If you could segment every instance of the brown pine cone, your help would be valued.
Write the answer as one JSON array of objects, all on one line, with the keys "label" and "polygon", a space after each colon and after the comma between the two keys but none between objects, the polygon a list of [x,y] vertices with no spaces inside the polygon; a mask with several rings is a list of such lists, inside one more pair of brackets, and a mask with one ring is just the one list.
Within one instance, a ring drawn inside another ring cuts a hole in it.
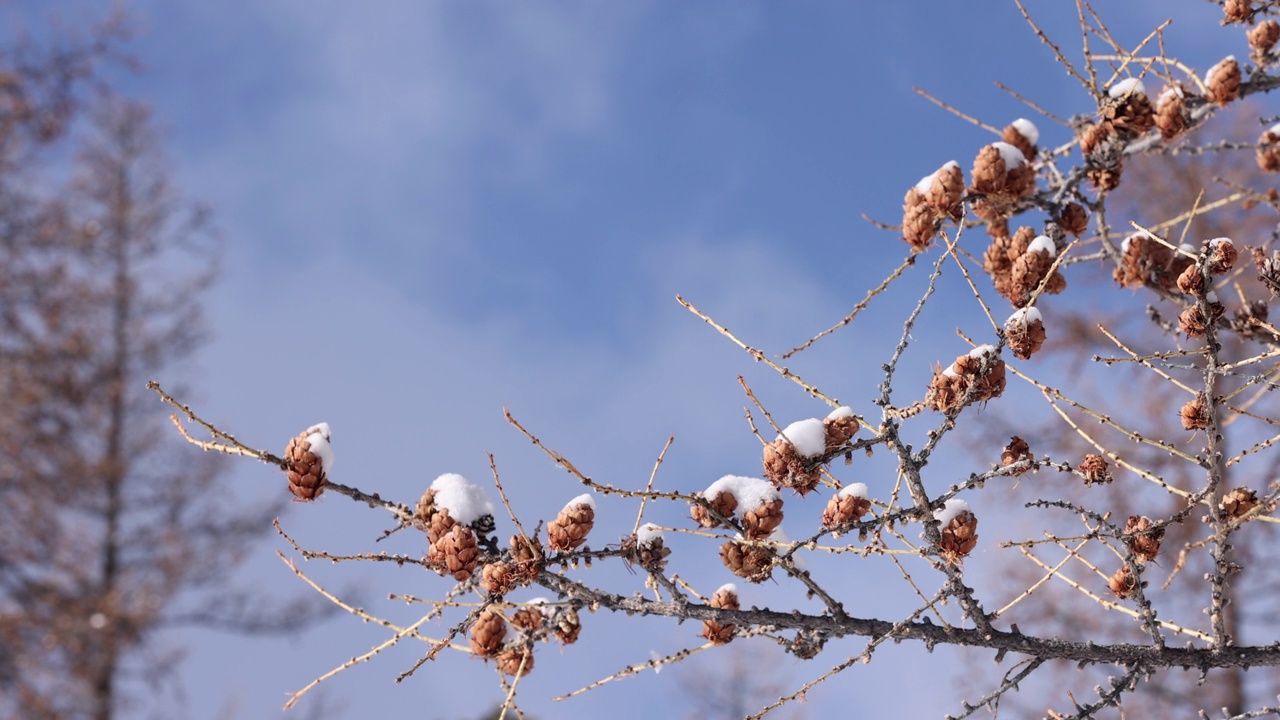
[{"label": "brown pine cone", "polygon": [[1208,241],[1206,250],[1208,255],[1206,265],[1208,272],[1212,275],[1220,275],[1232,269],[1238,257],[1238,253],[1232,241],[1228,238],[1222,237]]},{"label": "brown pine cone", "polygon": [[573,550],[585,543],[588,534],[593,527],[595,518],[594,499],[590,494],[583,494],[570,501],[548,525],[548,545],[553,551],[562,552]]},{"label": "brown pine cone", "polygon": [[1211,419],[1204,394],[1198,392],[1196,397],[1184,405],[1180,411],[1180,417],[1184,429],[1191,430],[1207,428]]},{"label": "brown pine cone", "polygon": [[838,529],[858,521],[870,511],[872,505],[867,497],[867,486],[862,483],[855,483],[845,487],[838,493],[830,498],[822,514],[822,527],[828,529]]},{"label": "brown pine cone", "polygon": [[860,423],[850,407],[844,406],[832,411],[823,421],[825,432],[825,453],[832,453],[845,445],[856,433],[860,427]]},{"label": "brown pine cone", "polygon": [[1173,85],[1166,88],[1158,98],[1155,117],[1155,124],[1163,139],[1168,140],[1179,136],[1187,129],[1189,122],[1185,99],[1185,90],[1179,85]]},{"label": "brown pine cone", "polygon": [[986,221],[998,221],[1008,218],[1017,206],[1020,199],[1034,190],[1035,182],[1034,170],[1019,150],[1011,144],[998,142],[983,147],[975,159],[969,193],[976,196],[972,205],[975,215]]},{"label": "brown pine cone", "polygon": [[1121,599],[1125,599],[1131,596],[1137,586],[1137,580],[1126,563],[1110,577],[1108,585],[1112,593]]},{"label": "brown pine cone", "polygon": [[469,634],[469,642],[472,652],[482,658],[491,658],[498,654],[507,632],[507,622],[501,611],[494,608],[489,608],[480,614],[472,624]]},{"label": "brown pine cone", "polygon": [[1199,266],[1192,264],[1187,266],[1184,270],[1178,277],[1176,284],[1179,291],[1185,294],[1192,295],[1198,297],[1202,296],[1206,290],[1206,284],[1203,275]]},{"label": "brown pine cone", "polygon": [[1280,251],[1274,252],[1270,258],[1261,250],[1257,248],[1251,248],[1252,255],[1258,275],[1258,279],[1269,289],[1273,298],[1280,295]]},{"label": "brown pine cone", "polygon": [[1082,205],[1076,202],[1068,202],[1063,206],[1057,221],[1062,230],[1068,234],[1078,237],[1084,234],[1088,228],[1088,212]]},{"label": "brown pine cone", "polygon": [[926,405],[940,412],[949,413],[957,411],[967,403],[983,402],[1003,394],[1006,382],[1005,364],[991,345],[983,345],[960,357],[948,368],[936,371],[925,398]]},{"label": "brown pine cone", "polygon": [[963,173],[959,165],[953,161],[945,164],[931,175],[925,178],[917,188],[922,194],[927,205],[934,213],[939,222],[947,220],[958,222],[963,216],[962,199],[965,187]]},{"label": "brown pine cone", "polygon": [[744,536],[753,540],[762,540],[768,538],[781,523],[783,518],[782,499],[778,497],[762,503],[753,508],[744,508],[741,521]]},{"label": "brown pine cone", "polygon": [[928,248],[939,231],[941,223],[936,214],[928,205],[925,198],[916,188],[912,186],[907,192],[903,202],[902,239],[911,246],[914,252],[921,252]]},{"label": "brown pine cone", "polygon": [[1111,483],[1113,479],[1106,459],[1102,455],[1090,453],[1085,455],[1080,464],[1078,470],[1087,485]]},{"label": "brown pine cone", "polygon": [[453,519],[447,509],[443,509],[436,505],[433,512],[430,514],[427,526],[427,532],[429,543],[434,544],[449,533],[454,527],[458,525]]},{"label": "brown pine cone", "polygon": [[1046,334],[1042,317],[1038,309],[1034,307],[1024,307],[1011,315],[1006,321],[1004,328],[1008,346],[1015,356],[1021,359],[1028,359],[1041,348],[1046,339]]},{"label": "brown pine cone", "polygon": [[[1026,460],[1032,460],[1033,457],[1027,442],[1018,436],[1012,436],[1010,443],[1003,448],[1001,459],[1001,465],[1005,467]],[[1027,467],[1013,475],[1020,475],[1026,472],[1031,467]]]},{"label": "brown pine cone", "polygon": [[497,666],[504,674],[514,676],[525,676],[534,668],[534,656],[531,647],[521,644],[509,647],[497,656]]},{"label": "brown pine cone", "polygon": [[646,523],[638,529],[637,533],[626,538],[622,542],[620,551],[624,559],[628,562],[637,564],[649,571],[660,572],[665,568],[667,557],[671,554],[671,550],[665,546],[664,538],[660,529],[652,523]]},{"label": "brown pine cone", "polygon": [[510,624],[523,631],[532,632],[540,629],[546,616],[541,603],[532,602],[516,609],[510,619]]},{"label": "brown pine cone", "polygon": [[774,554],[772,549],[763,546],[751,545],[735,540],[723,544],[720,549],[722,563],[734,574],[745,579],[749,582],[756,583],[762,582],[770,577],[774,561]]},{"label": "brown pine cone", "polygon": [[1015,307],[1024,307],[1030,300],[1033,293],[1046,278],[1044,294],[1059,294],[1066,288],[1065,278],[1055,269],[1050,273],[1055,261],[1056,248],[1051,240],[1045,236],[1039,236],[1031,242],[1026,251],[1013,262],[1005,295]]},{"label": "brown pine cone", "polygon": [[570,645],[575,643],[579,637],[581,630],[580,620],[576,609],[569,606],[558,611],[554,617],[556,638],[564,645]]},{"label": "brown pine cone", "polygon": [[289,490],[299,501],[312,501],[321,495],[328,481],[327,472],[333,463],[333,454],[330,444],[330,431],[327,423],[320,423],[309,428],[290,440],[285,451],[285,459],[288,466],[287,477]]},{"label": "brown pine cone", "polygon": [[[712,497],[708,501],[712,508],[722,517],[729,519],[733,517],[738,504],[736,496],[731,492],[726,490],[718,492]],[[707,528],[719,527],[722,523],[713,516],[702,506],[694,503],[691,507],[691,514],[694,520],[701,526]]]},{"label": "brown pine cone", "polygon": [[1109,90],[1107,100],[1103,102],[1101,109],[1102,119],[1113,126],[1116,131],[1129,138],[1145,133],[1153,127],[1155,122],[1155,111],[1140,80],[1136,78],[1128,78],[1115,83]]},{"label": "brown pine cone", "polygon": [[1257,493],[1248,487],[1240,487],[1233,490],[1225,496],[1221,502],[1220,507],[1230,518],[1237,519],[1247,514],[1258,505]]},{"label": "brown pine cone", "polygon": [[1037,144],[1039,137],[1039,131],[1031,121],[1021,118],[1002,129],[1001,141],[1016,147],[1027,160],[1033,160],[1037,154]]},{"label": "brown pine cone", "polygon": [[1256,11],[1253,9],[1251,0],[1224,0],[1223,4],[1224,18],[1221,23],[1224,25],[1238,23],[1243,23],[1248,24],[1253,22],[1253,17]]},{"label": "brown pine cone", "polygon": [[1280,23],[1273,19],[1268,19],[1259,23],[1246,33],[1251,50],[1251,57],[1260,66],[1269,64],[1268,56],[1280,38]]},{"label": "brown pine cone", "polygon": [[1123,531],[1127,535],[1133,533],[1133,537],[1127,539],[1126,543],[1130,551],[1138,557],[1140,562],[1146,562],[1154,560],[1159,551],[1162,540],[1165,532],[1164,528],[1152,529],[1152,523],[1149,518],[1144,516],[1130,515]]},{"label": "brown pine cone", "polygon": [[1216,295],[1211,292],[1206,296],[1209,316],[1207,319],[1199,304],[1194,304],[1185,309],[1179,316],[1180,330],[1190,338],[1200,337],[1205,334],[1209,325],[1216,322],[1223,317],[1225,310],[1224,306],[1216,300]]},{"label": "brown pine cone", "polygon": [[1240,67],[1233,56],[1228,56],[1211,68],[1207,74],[1205,82],[1206,88],[1206,99],[1220,106],[1224,106],[1238,98],[1242,75]]},{"label": "brown pine cone", "polygon": [[[736,631],[736,624],[730,623],[722,624],[712,620],[703,620],[703,629],[700,636],[717,645],[722,645],[731,642]],[[710,600],[709,606],[716,609],[739,610],[740,606],[736,588],[733,584],[726,584],[717,590]]]},{"label": "brown pine cone", "polygon": [[1114,279],[1123,287],[1140,287],[1148,285],[1169,291],[1178,275],[1170,272],[1176,261],[1174,252],[1162,243],[1140,234],[1134,234],[1124,240],[1121,247],[1123,255],[1120,263],[1113,274]]},{"label": "brown pine cone", "polygon": [[1257,165],[1262,171],[1272,173],[1280,171],[1280,124],[1272,126],[1262,133],[1258,140],[1258,147],[1256,151],[1256,157]]},{"label": "brown pine cone", "polygon": [[487,564],[482,568],[481,586],[490,597],[502,597],[520,584],[519,579],[512,565],[502,561]]},{"label": "brown pine cone", "polygon": [[762,460],[765,476],[777,489],[790,488],[803,496],[816,487],[821,477],[820,468],[816,467],[810,469],[807,461],[785,437],[780,437],[764,447]]},{"label": "brown pine cone", "polygon": [[414,515],[415,519],[422,523],[424,527],[429,527],[432,517],[436,511],[434,500],[435,495],[434,490],[428,488],[423,494],[416,505]]},{"label": "brown pine cone", "polygon": [[953,564],[958,564],[975,548],[978,537],[976,532],[978,522],[976,516],[969,510],[967,502],[954,498],[947,501],[944,508],[934,512],[940,526],[939,550],[945,560]]},{"label": "brown pine cone", "polygon": [[430,546],[427,561],[441,573],[450,575],[459,582],[468,581],[479,564],[480,554],[474,532],[465,526],[455,525],[450,531]]}]

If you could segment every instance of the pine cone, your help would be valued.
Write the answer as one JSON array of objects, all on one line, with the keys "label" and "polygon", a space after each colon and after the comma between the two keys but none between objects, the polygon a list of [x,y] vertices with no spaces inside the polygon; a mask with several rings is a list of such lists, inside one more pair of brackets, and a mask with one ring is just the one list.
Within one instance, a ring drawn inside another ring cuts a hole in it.
[{"label": "pine cone", "polygon": [[1211,68],[1207,74],[1205,84],[1207,89],[1206,99],[1220,106],[1224,106],[1238,98],[1242,76],[1240,67],[1233,56],[1228,56]]},{"label": "pine cone", "polygon": [[442,574],[448,574],[461,583],[469,580],[479,563],[480,554],[473,531],[464,526],[454,525],[450,531],[430,546],[427,561]]},{"label": "pine cone", "polygon": [[1164,90],[1158,98],[1155,117],[1155,124],[1163,139],[1168,140],[1179,136],[1187,129],[1189,122],[1185,99],[1185,90],[1179,85],[1171,85]]},{"label": "pine cone", "polygon": [[763,452],[763,465],[765,477],[777,488],[790,488],[803,496],[816,487],[820,480],[821,475],[820,468],[807,468],[808,461],[798,453],[792,443],[783,437],[779,438],[765,446]]},{"label": "pine cone", "polygon": [[486,564],[482,569],[481,586],[490,597],[499,597],[504,596],[520,584],[514,568],[506,562],[500,561]]},{"label": "pine cone", "polygon": [[953,564],[958,564],[975,548],[978,537],[976,532],[978,522],[976,517],[966,506],[940,528],[939,549],[944,559]]},{"label": "pine cone", "polygon": [[902,238],[912,247],[913,252],[921,252],[928,248],[939,231],[941,226],[941,222],[934,211],[929,207],[924,196],[914,187],[908,190],[903,202]]},{"label": "pine cone", "polygon": [[568,607],[556,613],[554,620],[556,636],[563,645],[570,645],[575,643],[579,637],[581,630],[580,620],[576,609]]},{"label": "pine cone", "polygon": [[1223,25],[1238,23],[1252,24],[1255,11],[1250,0],[1224,0],[1223,4],[1224,18],[1222,22]]},{"label": "pine cone", "polygon": [[1280,295],[1280,251],[1274,253],[1270,258],[1260,249],[1252,248],[1252,255],[1258,275],[1258,279],[1269,289],[1273,298]]},{"label": "pine cone", "polygon": [[969,354],[958,357],[954,363],[944,370],[940,369],[935,372],[924,401],[927,406],[944,413],[953,413],[964,407],[965,403],[983,402],[1003,394],[1006,382],[1005,364],[990,346],[981,346]]},{"label": "pine cone", "polygon": [[534,604],[530,604],[518,608],[512,615],[510,622],[511,625],[523,631],[532,632],[539,630],[542,626],[545,617],[544,608]]},{"label": "pine cone", "polygon": [[1087,485],[1112,483],[1113,478],[1110,472],[1109,465],[1103,456],[1091,453],[1084,456],[1078,468]]},{"label": "pine cone", "polygon": [[501,611],[491,608],[481,613],[472,624],[469,635],[469,642],[472,652],[482,658],[491,658],[498,654],[507,632],[507,622]]},{"label": "pine cone", "polygon": [[1280,39],[1280,23],[1273,19],[1266,19],[1247,32],[1248,42],[1252,51],[1251,57],[1258,65],[1263,66],[1269,64],[1269,55],[1276,44]]},{"label": "pine cone", "polygon": [[1258,147],[1256,151],[1256,157],[1257,165],[1262,171],[1272,173],[1280,171],[1280,125],[1273,125],[1261,134],[1258,140]]},{"label": "pine cone", "polygon": [[1016,147],[1029,162],[1037,156],[1038,131],[1032,123],[1024,119],[1020,119],[1002,129],[1001,141]]},{"label": "pine cone", "polygon": [[723,544],[720,549],[720,553],[723,564],[736,575],[745,579],[749,582],[756,583],[762,582],[770,577],[774,561],[774,552],[770,548],[763,546],[751,545],[735,540]]},{"label": "pine cone", "polygon": [[1123,256],[1120,264],[1113,273],[1114,279],[1123,287],[1140,287],[1148,285],[1168,291],[1173,285],[1178,274],[1173,271],[1177,262],[1174,252],[1162,243],[1140,234],[1134,234],[1126,239],[1122,245]]},{"label": "pine cone", "polygon": [[436,506],[430,516],[427,525],[427,531],[428,539],[431,544],[435,544],[442,538],[448,534],[457,524],[452,518],[448,510]]},{"label": "pine cone", "polygon": [[781,497],[765,502],[754,508],[744,509],[741,522],[744,534],[748,539],[761,540],[768,538],[783,520],[782,502]]},{"label": "pine cone", "polygon": [[1137,586],[1137,580],[1127,564],[1124,565],[1111,576],[1108,584],[1112,593],[1121,599],[1125,599],[1131,596]]},{"label": "pine cone", "polygon": [[[723,517],[727,519],[732,518],[737,507],[737,499],[733,493],[723,491],[718,493],[708,501],[712,508]],[[691,514],[694,520],[701,526],[707,528],[719,527],[722,523],[714,517],[702,506],[694,503],[691,507]]]},{"label": "pine cone", "polygon": [[844,446],[856,433],[859,429],[860,425],[857,417],[852,414],[834,416],[837,411],[833,411],[833,413],[823,420],[825,431],[825,453],[831,453]]},{"label": "pine cone", "polygon": [[563,508],[555,519],[548,524],[548,545],[553,551],[562,552],[573,550],[585,543],[587,536],[594,524],[595,515],[594,502],[590,495],[585,494],[576,498]]},{"label": "pine cone", "polygon": [[1081,204],[1074,202],[1068,202],[1063,206],[1057,221],[1064,232],[1077,237],[1082,235],[1088,230],[1088,212]]},{"label": "pine cone", "polygon": [[1238,253],[1232,241],[1228,238],[1222,237],[1208,241],[1207,246],[1208,257],[1206,264],[1206,268],[1211,275],[1220,275],[1231,270],[1238,257]]},{"label": "pine cone", "polygon": [[1180,330],[1190,338],[1200,337],[1205,334],[1209,325],[1216,322],[1223,317],[1226,308],[1219,302],[1207,302],[1210,317],[1206,318],[1199,304],[1194,304],[1185,309],[1179,316]]},{"label": "pine cone", "polygon": [[1122,170],[1123,151],[1126,144],[1121,135],[1110,122],[1101,122],[1085,126],[1080,137],[1080,147],[1088,168],[1087,175],[1096,188],[1104,191],[1111,190],[1118,186]]},{"label": "pine cone", "polygon": [[1031,193],[1035,186],[1035,171],[1015,146],[1002,142],[988,145],[980,150],[974,164],[971,183],[967,191],[975,197],[972,206],[975,215],[986,221],[999,221],[1008,218],[1017,207],[1021,198]]},{"label": "pine cone", "polygon": [[[1001,466],[1006,467],[1025,460],[1033,460],[1033,458],[1028,443],[1018,436],[1012,436],[1010,443],[1003,448],[1001,459]],[[1031,468],[1027,467],[1013,474],[1016,476],[1024,473]]]},{"label": "pine cone", "polygon": [[1241,487],[1233,490],[1225,496],[1221,502],[1220,507],[1230,518],[1237,519],[1245,515],[1258,505],[1257,493],[1249,488]]},{"label": "pine cone", "polygon": [[415,508],[414,517],[426,527],[430,526],[431,520],[436,511],[434,499],[435,494],[433,489],[428,488],[422,495]]},{"label": "pine cone", "polygon": [[1046,334],[1041,314],[1034,308],[1023,308],[1011,315],[1007,320],[1004,327],[1008,346],[1015,356],[1021,359],[1028,359],[1041,348],[1046,339]]},{"label": "pine cone", "polygon": [[1207,428],[1211,419],[1204,394],[1198,392],[1196,397],[1184,405],[1180,411],[1180,416],[1184,429],[1191,430]]},{"label": "pine cone", "polygon": [[285,453],[285,459],[288,466],[287,477],[289,490],[300,501],[312,501],[321,495],[328,481],[324,459],[327,453],[331,463],[332,452],[329,448],[329,430],[327,424],[321,423],[307,429],[289,441]]},{"label": "pine cone", "polygon": [[957,222],[963,218],[962,199],[965,187],[962,170],[956,162],[949,162],[932,174],[926,188],[920,189],[925,201],[939,222],[947,220]]},{"label": "pine cone", "polygon": [[1100,113],[1103,121],[1111,124],[1124,138],[1133,138],[1150,130],[1155,125],[1155,111],[1140,81],[1132,78],[1117,83],[1109,92],[1109,97],[1103,102]]},{"label": "pine cone", "polygon": [[1133,537],[1127,539],[1126,543],[1130,551],[1138,557],[1140,562],[1146,562],[1154,560],[1159,551],[1162,539],[1165,532],[1164,528],[1152,529],[1152,523],[1149,518],[1144,516],[1130,515],[1123,531],[1126,535],[1133,533]]},{"label": "pine cone", "polygon": [[[731,642],[736,631],[736,625],[732,623],[719,623],[713,620],[703,620],[703,630],[700,636],[717,645],[722,645]],[[716,591],[710,601],[709,606],[716,609],[739,610],[740,606],[735,586],[727,584]]]},{"label": "pine cone", "polygon": [[1202,297],[1206,290],[1206,284],[1203,275],[1199,266],[1192,264],[1187,267],[1178,277],[1176,285],[1180,292],[1197,297]]},{"label": "pine cone", "polygon": [[649,571],[660,572],[665,568],[667,557],[671,554],[671,550],[665,546],[664,538],[656,526],[651,523],[646,523],[638,532],[623,539],[619,551],[621,556],[629,563],[637,564]]},{"label": "pine cone", "polygon": [[534,668],[534,658],[532,650],[529,646],[522,644],[507,648],[497,658],[497,666],[504,674],[514,676],[525,676]]},{"label": "pine cone", "polygon": [[866,487],[859,482],[858,487],[850,486],[854,491],[847,493],[843,491],[831,497],[822,514],[822,527],[828,529],[835,529],[845,527],[858,521],[870,511],[871,507],[870,500],[865,497]]}]

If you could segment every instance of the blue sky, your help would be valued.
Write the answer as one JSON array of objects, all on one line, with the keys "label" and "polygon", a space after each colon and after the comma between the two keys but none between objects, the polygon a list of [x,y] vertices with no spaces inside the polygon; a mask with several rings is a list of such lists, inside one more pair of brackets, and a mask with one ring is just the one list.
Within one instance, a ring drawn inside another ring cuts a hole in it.
[{"label": "blue sky", "polygon": [[[409,502],[444,471],[485,481],[490,451],[525,518],[548,518],[579,489],[502,420],[504,406],[591,475],[616,485],[641,486],[668,434],[677,435],[658,484],[693,491],[726,473],[758,474],[759,447],[743,420],[742,373],[781,420],[825,414],[824,408],[759,366],[675,303],[679,291],[753,344],[777,354],[837,320],[904,257],[906,245],[859,216],[898,221],[904,189],[951,158],[967,170],[989,134],[934,107],[911,90],[917,85],[996,126],[1031,112],[991,84],[998,79],[1063,116],[1087,109],[1088,98],[1032,34],[1012,3],[519,2],[138,2],[130,5],[144,32],[133,47],[146,72],[123,82],[157,107],[181,188],[211,206],[227,241],[226,273],[207,307],[215,338],[198,361],[196,405],[247,442],[281,448],[292,434],[321,419],[333,425],[338,480]],[[341,616],[294,640],[246,640],[197,631],[172,638],[190,649],[183,669],[187,712],[196,718],[276,716],[287,692],[382,640],[383,632]],[[630,679],[557,707],[545,700],[658,652],[695,644],[696,627],[589,616],[578,647],[544,648],[520,695],[538,717],[593,717],[624,704],[660,714],[683,712],[672,671]],[[336,718],[412,712],[414,717],[465,717],[499,701],[491,669],[453,656],[398,686],[391,680],[415,660],[417,648],[401,648],[326,683],[321,700]],[[918,283],[888,297],[866,321],[826,341],[791,366],[864,414]],[[863,697],[868,715],[885,715],[907,668],[937,691],[912,694],[922,718],[957,710],[956,655],[892,646],[872,663],[812,692],[806,707],[816,717]],[[1216,6],[1188,1],[1109,3],[1099,8],[1124,42],[1136,41],[1177,8],[1169,42],[1191,63],[1205,68],[1226,52],[1246,53],[1239,31],[1218,29]],[[342,553],[370,549],[386,518],[331,496],[313,506],[291,508],[283,521],[304,543]],[[356,588],[368,606],[411,620],[415,609],[379,601],[387,592],[442,593],[447,584],[431,574],[306,565],[334,589]],[[960,353],[952,331],[976,310],[959,304],[934,307],[917,333],[938,332],[938,351],[917,356],[920,388],[932,363]],[[280,598],[304,590],[263,543],[246,565],[242,580]],[[672,560],[707,593],[729,579],[709,543],[687,543]],[[893,577],[879,566],[841,589],[876,613],[906,612],[912,599],[863,589]],[[1068,48],[1078,47],[1074,2],[1030,2],[1038,19]],[[282,493],[283,481],[268,471],[243,463],[232,465],[246,500]],[[846,642],[806,665],[778,659],[788,677],[804,682],[862,648]],[[629,532],[634,506],[606,499],[597,533]],[[786,583],[749,589],[746,604],[802,602]],[[1067,141],[1068,130],[1036,117],[1045,145]],[[683,508],[661,507],[650,519],[680,525]],[[640,579],[620,573],[607,582],[638,591]],[[841,468],[846,481],[890,482]],[[425,551],[404,538],[395,551]],[[62,2],[70,16],[86,6]]]}]

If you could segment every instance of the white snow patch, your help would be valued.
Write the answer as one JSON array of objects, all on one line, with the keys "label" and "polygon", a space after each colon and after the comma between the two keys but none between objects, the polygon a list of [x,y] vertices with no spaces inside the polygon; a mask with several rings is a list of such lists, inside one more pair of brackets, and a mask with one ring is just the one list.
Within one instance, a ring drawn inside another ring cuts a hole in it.
[{"label": "white snow patch", "polygon": [[1275,135],[1280,135],[1280,122],[1268,128],[1266,132]]},{"label": "white snow patch", "polygon": [[945,369],[944,369],[942,375],[950,377],[958,377],[959,375],[958,371],[955,371],[954,363]]},{"label": "white snow patch", "polygon": [[993,357],[997,355],[994,345],[988,344],[983,344],[972,349],[968,354],[969,356],[974,358]]},{"label": "white snow patch", "polygon": [[588,492],[572,498],[564,507],[564,512],[580,506],[588,506],[594,511],[596,507],[594,496]]},{"label": "white snow patch", "polygon": [[946,163],[936,171],[925,176],[914,186],[919,193],[924,194],[931,188],[933,181],[939,174],[945,171],[949,171],[953,167],[958,168],[959,166],[957,162],[953,160]]},{"label": "white snow patch", "polygon": [[716,593],[724,592],[733,594],[737,596],[738,590],[736,584],[732,583],[726,583],[717,589]]},{"label": "white snow patch", "polygon": [[1210,291],[1206,293],[1205,298],[1208,303],[1215,304],[1219,302],[1218,297],[1214,291]]},{"label": "white snow patch", "polygon": [[826,417],[826,419],[834,420],[846,417],[853,417],[855,414],[851,407],[847,406],[840,406],[829,413]]},{"label": "white snow patch", "polygon": [[492,501],[485,490],[457,473],[445,473],[436,478],[431,485],[434,495],[434,501],[437,506],[448,511],[451,518],[462,525],[469,525],[485,515],[494,515],[494,507]]},{"label": "white snow patch", "polygon": [[1234,243],[1230,238],[1224,237],[1219,237],[1209,241],[1210,246],[1215,249],[1225,244],[1234,248]]},{"label": "white snow patch", "polygon": [[1033,239],[1027,248],[1027,252],[1031,252],[1042,251],[1046,253],[1051,257],[1056,256],[1056,247],[1051,239],[1043,234]]},{"label": "white snow patch", "polygon": [[1036,307],[1024,307],[1012,313],[1006,321],[1005,326],[1010,327],[1016,325],[1030,324],[1036,322],[1043,322],[1041,313]]},{"label": "white snow patch", "polygon": [[736,498],[738,504],[734,514],[740,519],[746,511],[758,509],[764,505],[780,499],[781,495],[773,485],[763,479],[732,475],[726,475],[713,483],[704,491],[703,495],[709,502],[723,492],[728,492]]},{"label": "white snow patch", "polygon": [[821,420],[811,418],[791,423],[784,429],[779,437],[785,436],[791,443],[799,454],[805,457],[815,457],[821,455],[826,449],[826,430]]},{"label": "white snow patch", "polygon": [[1022,152],[1016,147],[1010,144],[1002,142],[996,142],[991,145],[998,150],[1005,164],[1006,170],[1011,170],[1024,164],[1026,160]]},{"label": "white snow patch", "polygon": [[1033,145],[1038,144],[1039,135],[1039,131],[1036,125],[1031,121],[1025,118],[1019,118],[1011,123],[1015,130]]},{"label": "white snow patch", "polygon": [[851,496],[863,499],[867,499],[868,495],[868,489],[866,483],[852,483],[842,488],[838,494],[839,497]]},{"label": "white snow patch", "polygon": [[969,506],[965,501],[958,498],[953,498],[946,501],[944,507],[934,512],[934,515],[942,528],[948,526],[955,517],[967,512],[971,512]]},{"label": "white snow patch", "polygon": [[1110,98],[1115,99],[1120,98],[1130,93],[1138,94],[1144,96],[1147,94],[1144,84],[1137,78],[1126,78],[1115,83],[1108,89],[1108,94]]},{"label": "white snow patch", "polygon": [[310,445],[310,449],[320,460],[323,471],[327,474],[331,471],[335,461],[335,456],[331,444],[331,432],[329,424],[324,422],[311,426],[306,431],[306,440]]},{"label": "white snow patch", "polygon": [[662,532],[657,525],[650,523],[646,523],[638,529],[636,534],[637,544],[643,546],[663,542],[664,537]]}]

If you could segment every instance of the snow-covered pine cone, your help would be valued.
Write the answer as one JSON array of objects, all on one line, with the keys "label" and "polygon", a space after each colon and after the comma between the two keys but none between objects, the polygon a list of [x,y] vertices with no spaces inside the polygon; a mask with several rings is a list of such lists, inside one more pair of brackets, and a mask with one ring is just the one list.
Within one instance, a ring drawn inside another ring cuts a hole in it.
[{"label": "snow-covered pine cone", "polygon": [[[1001,465],[1006,467],[1015,463],[1033,459],[1028,443],[1019,436],[1012,436],[1009,444],[1003,448],[1001,458]],[[1019,475],[1026,472],[1029,468],[1025,468],[1014,475]]]},{"label": "snow-covered pine cone", "polygon": [[1241,70],[1234,56],[1228,56],[1210,69],[1206,76],[1205,82],[1206,88],[1206,99],[1220,106],[1225,106],[1239,97],[1239,90],[1242,78]]},{"label": "snow-covered pine cone", "polygon": [[949,563],[958,564],[975,549],[978,537],[977,532],[978,520],[964,501],[954,498],[947,501],[945,507],[935,512],[940,528],[939,551]]},{"label": "snow-covered pine cone", "polygon": [[[726,491],[717,492],[714,497],[708,498],[708,503],[719,515],[727,519],[732,518],[737,507],[737,499],[733,493]],[[715,528],[721,526],[721,522],[714,517],[702,506],[694,503],[691,507],[691,516],[701,526],[707,528]]]},{"label": "snow-covered pine cone", "polygon": [[548,545],[555,552],[566,552],[577,548],[584,544],[589,533],[594,525],[595,514],[593,497],[589,494],[583,494],[570,501],[548,525]]},{"label": "snow-covered pine cone", "polygon": [[1113,479],[1108,463],[1102,455],[1090,453],[1085,455],[1080,464],[1078,470],[1087,485],[1111,483]]},{"label": "snow-covered pine cone", "polygon": [[1162,92],[1157,100],[1155,124],[1163,139],[1167,140],[1175,138],[1185,132],[1190,122],[1186,105],[1186,90],[1180,85],[1171,85]]},{"label": "snow-covered pine cone", "polygon": [[1012,314],[1007,320],[1004,327],[1007,344],[1015,356],[1021,359],[1028,359],[1041,348],[1046,339],[1046,333],[1041,313],[1035,307],[1024,307]]},{"label": "snow-covered pine cone", "polygon": [[1266,19],[1248,31],[1247,37],[1251,50],[1251,57],[1258,65],[1263,66],[1269,64],[1272,59],[1269,55],[1276,44],[1280,39],[1280,23],[1273,19]]},{"label": "snow-covered pine cone", "polygon": [[858,521],[870,511],[871,507],[870,501],[866,496],[866,486],[860,482],[845,488],[840,492],[830,498],[822,514],[822,528],[837,529]]},{"label": "snow-covered pine cone", "polygon": [[781,523],[783,518],[783,500],[779,497],[762,503],[754,508],[747,508],[743,510],[741,522],[745,537],[755,540],[762,540],[768,538]]},{"label": "snow-covered pine cone", "polygon": [[304,501],[312,501],[321,495],[328,481],[327,473],[332,463],[333,454],[329,443],[330,435],[328,423],[320,423],[309,428],[290,440],[285,450],[285,459],[288,466],[287,477],[289,490],[298,499]]},{"label": "snow-covered pine cone", "polygon": [[762,461],[765,476],[776,488],[791,488],[801,495],[806,494],[817,486],[821,476],[819,468],[808,469],[806,458],[799,454],[793,444],[783,437],[779,437],[772,442],[764,446]]},{"label": "snow-covered pine cone", "polygon": [[[699,635],[714,644],[721,645],[729,643],[733,638],[736,628],[736,624],[730,623],[720,623],[713,620],[703,620],[703,630]],[[740,610],[740,604],[736,588],[733,584],[726,584],[717,590],[709,602],[710,607],[717,609]]]}]

